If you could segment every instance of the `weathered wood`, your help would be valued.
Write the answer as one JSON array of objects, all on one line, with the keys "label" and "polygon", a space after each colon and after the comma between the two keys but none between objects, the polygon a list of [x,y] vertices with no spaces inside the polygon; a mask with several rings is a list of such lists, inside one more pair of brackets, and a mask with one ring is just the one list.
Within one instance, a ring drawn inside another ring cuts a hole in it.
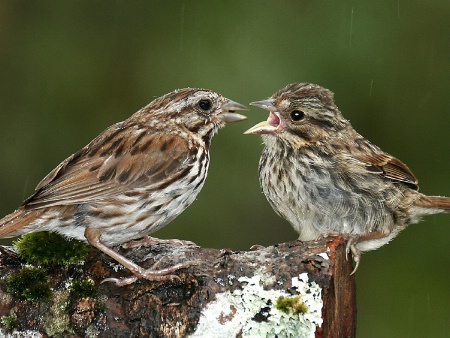
[{"label": "weathered wood", "polygon": [[[179,281],[167,282],[140,281],[128,286],[118,287],[110,283],[100,283],[104,278],[130,276],[129,272],[97,251],[92,251],[84,265],[67,267],[55,266],[46,269],[52,289],[52,298],[46,301],[25,301],[5,292],[6,277],[21,269],[23,264],[14,252],[2,247],[0,254],[0,316],[17,316],[15,329],[2,327],[0,332],[4,335],[15,331],[27,335],[84,337],[88,336],[107,337],[237,337],[253,336],[304,337],[354,337],[356,328],[356,305],[354,276],[350,276],[352,262],[345,259],[345,242],[339,238],[329,238],[314,242],[289,242],[252,251],[238,252],[202,248],[190,246],[175,247],[165,244],[155,245],[151,247],[128,250],[120,249],[124,255],[143,266],[150,267],[159,259],[158,268],[186,261],[196,261],[197,265],[178,271]],[[93,279],[95,294],[80,298],[68,291],[67,286],[71,281],[87,278]]]}]

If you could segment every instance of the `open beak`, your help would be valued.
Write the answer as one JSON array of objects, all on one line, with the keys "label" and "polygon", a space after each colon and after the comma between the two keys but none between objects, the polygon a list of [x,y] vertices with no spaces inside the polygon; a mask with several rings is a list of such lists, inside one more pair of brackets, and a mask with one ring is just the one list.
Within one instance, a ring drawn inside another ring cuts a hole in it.
[{"label": "open beak", "polygon": [[236,110],[247,110],[249,109],[245,106],[239,103],[230,100],[221,106],[222,110],[222,111],[217,117],[223,121],[224,122],[234,122],[244,120],[248,118],[246,116],[235,113]]},{"label": "open beak", "polygon": [[280,126],[281,122],[279,112],[278,114],[277,109],[273,104],[273,99],[267,99],[265,100],[252,102],[250,105],[256,106],[264,109],[270,111],[269,116],[267,120],[257,124],[251,128],[244,132],[244,134],[273,134],[280,130]]}]

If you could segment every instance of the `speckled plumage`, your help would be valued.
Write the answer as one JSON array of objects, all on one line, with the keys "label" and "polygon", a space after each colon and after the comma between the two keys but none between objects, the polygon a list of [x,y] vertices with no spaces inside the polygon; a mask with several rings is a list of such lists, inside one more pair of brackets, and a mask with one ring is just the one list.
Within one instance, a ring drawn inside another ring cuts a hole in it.
[{"label": "speckled plumage", "polygon": [[[192,203],[203,186],[209,165],[209,149],[212,136],[227,122],[243,120],[244,116],[235,114],[233,110],[241,110],[246,108],[210,90],[186,88],[175,91],[156,99],[126,120],[112,125],[82,149],[65,160],[46,176],[38,185],[34,194],[26,200],[20,208],[0,221],[0,237],[12,237],[35,231],[54,231],[71,238],[85,240],[116,259],[122,259],[108,248],[131,241],[154,232],[170,222]],[[139,267],[128,265],[128,261],[119,261],[140,277],[151,279],[162,277],[150,271],[146,277],[139,273]]]},{"label": "speckled plumage", "polygon": [[418,181],[407,166],[358,134],[344,117],[334,103],[332,92],[317,85],[306,83],[294,83],[277,92],[270,99],[252,103],[270,111],[269,119],[251,128],[246,134],[261,134],[265,144],[259,164],[259,176],[262,189],[273,209],[282,217],[289,221],[299,235],[299,240],[306,241],[329,235],[341,235],[350,239],[348,249],[352,249],[356,263],[359,262],[360,251],[373,250],[387,243],[409,224],[419,221],[420,216],[450,210],[450,198],[426,196],[418,192]]}]

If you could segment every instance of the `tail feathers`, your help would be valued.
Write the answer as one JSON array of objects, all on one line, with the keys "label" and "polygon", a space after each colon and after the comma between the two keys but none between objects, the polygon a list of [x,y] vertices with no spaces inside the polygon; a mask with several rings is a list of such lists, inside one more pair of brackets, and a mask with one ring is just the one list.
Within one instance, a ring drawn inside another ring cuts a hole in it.
[{"label": "tail feathers", "polygon": [[422,195],[415,203],[415,205],[419,207],[435,209],[446,212],[450,212],[450,199],[449,197],[437,196],[428,196]]},{"label": "tail feathers", "polygon": [[5,237],[14,237],[20,233],[12,234],[17,230],[27,225],[31,222],[36,218],[33,212],[28,211],[21,209],[19,209],[6,216],[0,220],[0,238]]}]

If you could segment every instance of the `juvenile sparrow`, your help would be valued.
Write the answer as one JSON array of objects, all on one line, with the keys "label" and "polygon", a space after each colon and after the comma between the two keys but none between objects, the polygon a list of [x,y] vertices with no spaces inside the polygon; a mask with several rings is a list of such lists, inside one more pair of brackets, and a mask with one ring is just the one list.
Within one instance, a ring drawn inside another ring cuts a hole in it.
[{"label": "juvenile sparrow", "polygon": [[186,88],[174,91],[156,99],[126,120],[110,126],[86,146],[62,162],[39,183],[34,194],[26,200],[16,211],[0,220],[0,237],[13,237],[30,232],[45,231],[56,232],[68,237],[86,241],[91,245],[102,251],[130,270],[135,276],[124,280],[110,279],[120,285],[129,284],[139,278],[150,280],[165,280],[176,278],[171,273],[190,264],[184,263],[160,270],[144,269],[126,258],[111,248],[128,242],[130,247],[136,244],[150,244],[162,242],[181,243],[176,240],[163,241],[148,237],[136,242],[131,240],[143,237],[158,230],[173,220],[192,203],[203,186],[209,165],[209,150],[212,137],[225,123],[243,120],[245,116],[235,114],[234,110],[245,110],[246,107],[210,90]]},{"label": "juvenile sparrow", "polygon": [[360,261],[361,252],[376,249],[390,241],[409,224],[419,222],[419,216],[450,211],[450,198],[424,195],[418,192],[418,181],[408,167],[396,158],[386,153],[357,133],[335,105],[332,92],[315,84],[294,82],[272,95],[269,99],[250,104],[270,111],[268,119],[247,130],[244,134],[260,134],[265,144],[259,163],[259,179],[263,192],[274,210],[289,222],[299,234],[299,240],[308,241],[331,235],[338,235],[347,238],[347,254],[351,249],[355,263],[354,273]]}]

